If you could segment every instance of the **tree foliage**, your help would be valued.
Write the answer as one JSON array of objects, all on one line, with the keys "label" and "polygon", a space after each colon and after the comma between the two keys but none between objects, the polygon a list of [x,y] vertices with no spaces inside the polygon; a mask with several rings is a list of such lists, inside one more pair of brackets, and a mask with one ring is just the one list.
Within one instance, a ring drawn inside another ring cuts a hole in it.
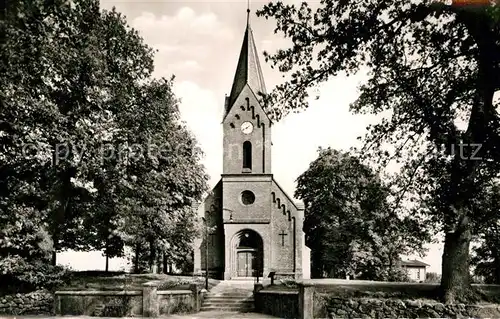
[{"label": "tree foliage", "polygon": [[390,202],[390,190],[368,166],[362,164],[358,158],[348,153],[340,152],[329,148],[319,150],[319,156],[297,180],[296,196],[304,201],[306,207],[304,226],[307,246],[312,247],[313,276],[318,277],[326,275],[330,277],[343,278],[347,276],[360,279],[397,281],[405,278],[399,266],[400,255],[422,250],[422,242],[427,239],[427,234],[419,232],[418,216],[399,217]]},{"label": "tree foliage", "polygon": [[[1,49],[0,102],[0,203],[5,240],[0,240],[1,261],[5,257],[44,260],[46,250],[52,251],[52,264],[56,262],[54,253],[68,249],[84,250],[101,248],[110,257],[123,255],[123,245],[154,241],[155,248],[166,249],[170,244],[182,251],[192,238],[193,213],[189,209],[205,190],[207,178],[199,161],[201,154],[194,138],[180,120],[177,100],[172,91],[173,79],[152,79],[154,52],[133,29],[128,26],[124,17],[116,11],[101,11],[97,0],[63,1],[9,1],[2,26],[6,36]],[[43,250],[36,247],[46,242],[50,243]]]},{"label": "tree foliage", "polygon": [[413,199],[446,237],[442,266],[442,287],[447,303],[465,298],[470,289],[469,266],[469,247],[472,237],[486,224],[498,219],[498,212],[485,215],[477,207],[475,200],[486,186],[499,174],[500,152],[500,117],[496,110],[499,102],[492,99],[500,87],[500,9],[499,5],[483,6],[463,6],[434,1],[405,2],[399,1],[339,1],[323,0],[314,11],[306,2],[298,7],[277,2],[266,5],[257,15],[276,20],[276,30],[292,41],[291,47],[279,50],[276,54],[266,54],[266,59],[281,71],[291,73],[289,81],[279,86],[266,99],[269,111],[277,120],[291,110],[299,110],[307,107],[308,89],[342,72],[353,74],[363,68],[369,69],[368,79],[360,88],[360,95],[350,108],[355,113],[380,114],[381,122],[368,128],[363,154],[383,165],[395,159],[403,167],[392,185],[400,190],[402,199]]},{"label": "tree foliage", "polygon": [[[500,284],[500,218],[486,225],[479,232],[476,239],[478,245],[473,248],[473,252],[471,260],[472,265],[474,265],[474,275],[482,278],[486,284]],[[486,214],[493,214],[500,210],[500,203],[498,199],[500,195],[500,184],[497,182],[485,190],[485,195],[480,202],[482,211],[486,212]]]},{"label": "tree foliage", "polygon": [[432,283],[439,283],[441,279],[441,275],[438,274],[434,272],[427,272],[426,275],[425,282]]}]

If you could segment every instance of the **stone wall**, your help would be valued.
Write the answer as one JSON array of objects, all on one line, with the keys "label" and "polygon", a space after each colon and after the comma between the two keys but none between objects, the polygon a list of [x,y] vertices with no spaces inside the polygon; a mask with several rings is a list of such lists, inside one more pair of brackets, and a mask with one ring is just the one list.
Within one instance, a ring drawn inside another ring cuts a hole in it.
[{"label": "stone wall", "polygon": [[159,311],[160,315],[164,315],[178,313],[187,313],[196,311],[196,307],[194,304],[195,301],[193,297],[193,293],[190,291],[177,291],[173,290],[171,291],[158,291]]},{"label": "stone wall", "polygon": [[142,291],[138,290],[136,291],[59,291],[55,293],[55,313],[58,315],[74,315],[97,316],[111,316],[115,317],[128,316],[141,316],[143,312]]},{"label": "stone wall", "polygon": [[36,314],[49,315],[53,313],[53,295],[46,291],[36,291],[31,293],[21,294],[20,293],[11,295],[0,296],[0,314],[13,315],[31,315]]},{"label": "stone wall", "polygon": [[[311,284],[303,283],[298,283],[298,289],[287,289],[283,287],[278,287],[269,286],[265,288],[260,284],[256,284],[254,288],[255,310],[259,312],[282,318],[298,318],[302,319],[323,318],[451,318],[500,318],[500,304],[486,304],[468,305],[462,304],[446,305],[431,299],[410,299],[402,297],[377,297],[343,295],[339,291],[331,292],[325,292]],[[408,285],[400,285],[399,289],[403,290]]]},{"label": "stone wall", "polygon": [[256,312],[262,313],[282,318],[299,318],[298,307],[298,292],[265,290],[262,290],[254,295],[255,308]]},{"label": "stone wall", "polygon": [[[428,301],[414,300],[388,299],[350,298],[349,299],[337,298],[316,294],[314,316],[316,318],[451,318],[461,317],[468,318],[500,318],[500,305],[491,304],[489,305],[466,305],[462,304],[448,305],[429,300]],[[324,305],[321,307],[317,306]]]},{"label": "stone wall", "polygon": [[54,305],[56,315],[75,315],[117,317],[133,316],[154,317],[168,314],[198,312],[206,292],[205,290],[199,290],[196,284],[190,284],[190,290],[158,290],[158,283],[152,282],[143,284],[143,290],[119,291],[95,291],[91,290],[83,291],[59,291],[55,292]]}]

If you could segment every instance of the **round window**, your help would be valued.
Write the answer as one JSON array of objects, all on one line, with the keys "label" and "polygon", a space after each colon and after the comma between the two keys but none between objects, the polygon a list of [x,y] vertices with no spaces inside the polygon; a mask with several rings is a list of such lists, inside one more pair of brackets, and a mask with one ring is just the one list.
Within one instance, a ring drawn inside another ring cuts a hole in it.
[{"label": "round window", "polygon": [[248,205],[253,204],[255,200],[255,196],[253,192],[246,190],[247,191],[243,191],[241,195],[241,200],[244,205]]}]

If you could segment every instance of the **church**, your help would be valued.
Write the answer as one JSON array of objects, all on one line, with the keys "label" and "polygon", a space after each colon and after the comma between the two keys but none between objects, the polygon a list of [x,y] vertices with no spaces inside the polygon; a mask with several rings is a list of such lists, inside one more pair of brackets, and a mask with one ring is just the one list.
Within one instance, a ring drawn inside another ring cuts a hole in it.
[{"label": "church", "polygon": [[273,177],[271,166],[271,133],[273,124],[258,100],[258,92],[267,93],[252,31],[247,16],[247,25],[230,95],[226,96],[223,120],[223,172],[220,180],[207,197],[196,207],[199,218],[203,221],[204,235],[194,242],[194,274],[202,274],[208,269],[210,277],[228,280],[261,277],[267,277],[270,272],[275,272],[277,276],[299,279],[310,279],[310,250],[305,244],[305,236],[303,232],[304,206],[286,194]]}]

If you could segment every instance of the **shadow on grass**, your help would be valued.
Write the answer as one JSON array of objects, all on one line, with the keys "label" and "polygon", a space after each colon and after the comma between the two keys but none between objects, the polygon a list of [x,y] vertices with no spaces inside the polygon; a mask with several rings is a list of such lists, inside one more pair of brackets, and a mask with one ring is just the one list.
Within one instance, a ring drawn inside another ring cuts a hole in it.
[{"label": "shadow on grass", "polygon": [[[68,282],[59,288],[59,290],[141,290],[144,283],[154,281],[158,282],[158,290],[189,290],[189,286],[194,283],[201,289],[205,287],[205,279],[200,277],[168,275],[164,274],[130,274],[122,272],[113,272],[86,271],[82,272],[73,272]],[[209,279],[209,289],[217,284],[220,280]]]}]

